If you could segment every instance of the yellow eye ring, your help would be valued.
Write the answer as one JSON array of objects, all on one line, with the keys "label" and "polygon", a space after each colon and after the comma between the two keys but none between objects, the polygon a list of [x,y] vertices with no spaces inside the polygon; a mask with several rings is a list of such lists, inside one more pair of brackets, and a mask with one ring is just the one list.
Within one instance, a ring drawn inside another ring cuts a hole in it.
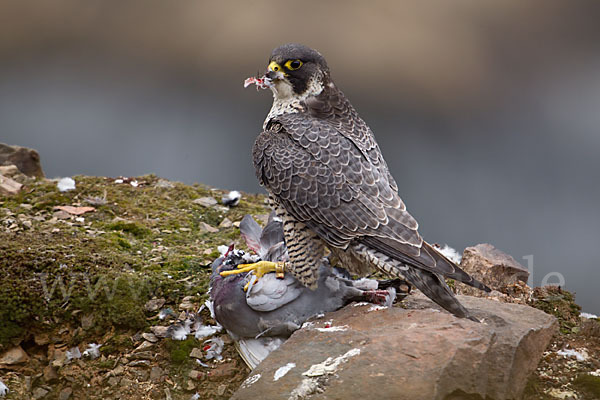
[{"label": "yellow eye ring", "polygon": [[285,67],[289,70],[296,70],[300,68],[303,64],[304,63],[300,60],[296,59],[297,60],[289,60],[285,63]]}]

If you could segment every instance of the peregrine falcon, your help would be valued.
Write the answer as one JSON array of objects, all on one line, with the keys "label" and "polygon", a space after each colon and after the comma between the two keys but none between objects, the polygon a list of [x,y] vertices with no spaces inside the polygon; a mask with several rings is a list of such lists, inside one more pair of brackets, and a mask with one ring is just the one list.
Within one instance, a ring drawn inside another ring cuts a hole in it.
[{"label": "peregrine falcon", "polygon": [[286,264],[262,262],[241,268],[256,271],[260,276],[269,270],[288,271],[307,287],[315,288],[318,282],[318,265],[327,247],[340,263],[352,273],[361,275],[374,270],[407,280],[438,304],[458,317],[474,319],[455,297],[443,277],[454,279],[488,292],[489,288],[469,275],[423,240],[419,234],[417,221],[408,213],[372,132],[331,78],[330,71],[324,57],[317,51],[299,44],[286,44],[272,51],[265,77],[246,81],[273,90],[273,104],[253,147],[253,160],[259,182],[267,189],[271,203],[284,225],[284,232],[290,260]]}]

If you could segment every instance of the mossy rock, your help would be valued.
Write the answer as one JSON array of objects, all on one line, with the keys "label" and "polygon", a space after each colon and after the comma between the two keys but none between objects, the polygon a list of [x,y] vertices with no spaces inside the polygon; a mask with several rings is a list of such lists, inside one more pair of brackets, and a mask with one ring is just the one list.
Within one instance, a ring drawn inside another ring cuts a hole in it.
[{"label": "mossy rock", "polygon": [[589,398],[600,399],[600,377],[589,374],[581,374],[573,381],[573,385],[580,390],[592,397]]},{"label": "mossy rock", "polygon": [[572,329],[576,329],[578,325],[581,307],[575,303],[575,295],[557,286],[547,286],[543,287],[538,287],[534,289],[533,298],[531,305],[549,314],[553,315],[559,320],[561,334],[575,333]]},{"label": "mossy rock", "polygon": [[[75,176],[76,189],[62,193],[57,190],[56,182],[44,179],[30,180],[17,196],[0,198],[0,275],[6,284],[0,286],[0,349],[14,338],[24,338],[31,329],[57,329],[63,324],[78,325],[83,314],[94,314],[94,326],[90,333],[98,334],[113,326],[126,330],[138,330],[151,323],[144,311],[144,303],[154,296],[164,298],[174,308],[184,296],[193,295],[201,300],[206,299],[211,261],[218,255],[217,246],[234,243],[239,248],[246,248],[236,227],[222,228],[214,234],[201,230],[201,221],[216,227],[225,218],[239,222],[245,214],[259,215],[268,213],[263,196],[245,194],[239,205],[233,209],[220,206],[206,208],[192,202],[196,198],[210,196],[219,198],[225,193],[202,185],[190,185],[174,182],[170,185],[157,185],[159,178],[150,175],[136,178],[138,186],[116,182],[112,178]],[[95,211],[65,219],[55,218],[55,206],[84,206],[94,205]]]}]

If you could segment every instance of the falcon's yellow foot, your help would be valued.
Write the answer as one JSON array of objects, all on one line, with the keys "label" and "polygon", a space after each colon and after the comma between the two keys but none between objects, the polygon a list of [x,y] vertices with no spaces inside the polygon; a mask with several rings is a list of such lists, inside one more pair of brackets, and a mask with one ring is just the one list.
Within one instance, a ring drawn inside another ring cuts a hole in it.
[{"label": "falcon's yellow foot", "polygon": [[[260,278],[264,275],[271,272],[276,272],[277,278],[283,278],[286,264],[285,262],[279,262],[261,261],[251,264],[241,264],[237,266],[238,270],[224,271],[219,274],[224,277],[236,274],[252,271],[256,276],[258,280]],[[248,289],[250,282],[248,282],[244,288],[244,292]]]}]

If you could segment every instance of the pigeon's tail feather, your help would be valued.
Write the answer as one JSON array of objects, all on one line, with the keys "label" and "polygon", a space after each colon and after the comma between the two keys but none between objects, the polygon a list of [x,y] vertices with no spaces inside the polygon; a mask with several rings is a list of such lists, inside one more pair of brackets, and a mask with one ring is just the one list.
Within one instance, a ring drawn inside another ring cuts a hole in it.
[{"label": "pigeon's tail feather", "polygon": [[275,337],[262,337],[257,339],[251,338],[245,338],[235,342],[236,349],[244,361],[250,369],[253,369],[269,355],[269,353],[278,348],[284,341],[283,339]]},{"label": "pigeon's tail feather", "polygon": [[460,318],[467,318],[479,322],[472,317],[467,309],[459,302],[441,276],[428,271],[409,267],[402,272],[406,279],[420,290],[428,297],[443,308],[456,316]]}]

